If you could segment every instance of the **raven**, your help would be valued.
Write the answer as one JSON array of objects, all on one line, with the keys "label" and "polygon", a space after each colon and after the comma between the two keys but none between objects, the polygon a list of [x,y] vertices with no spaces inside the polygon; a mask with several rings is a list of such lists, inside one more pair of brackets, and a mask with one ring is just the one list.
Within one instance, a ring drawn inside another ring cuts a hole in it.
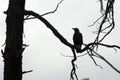
[{"label": "raven", "polygon": [[72,28],[74,31],[73,39],[74,45],[78,46],[80,49],[76,49],[76,52],[79,53],[81,52],[81,47],[83,43],[83,39],[82,35],[79,30],[78,28]]}]

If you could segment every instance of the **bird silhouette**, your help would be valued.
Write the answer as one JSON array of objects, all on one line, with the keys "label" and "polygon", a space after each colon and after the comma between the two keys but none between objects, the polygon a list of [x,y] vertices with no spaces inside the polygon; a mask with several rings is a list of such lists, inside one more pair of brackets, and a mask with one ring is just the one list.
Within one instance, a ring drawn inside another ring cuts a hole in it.
[{"label": "bird silhouette", "polygon": [[71,28],[74,30],[73,41],[75,46],[79,47],[79,49],[76,49],[76,52],[79,53],[81,52],[81,47],[83,43],[83,37],[78,28]]}]

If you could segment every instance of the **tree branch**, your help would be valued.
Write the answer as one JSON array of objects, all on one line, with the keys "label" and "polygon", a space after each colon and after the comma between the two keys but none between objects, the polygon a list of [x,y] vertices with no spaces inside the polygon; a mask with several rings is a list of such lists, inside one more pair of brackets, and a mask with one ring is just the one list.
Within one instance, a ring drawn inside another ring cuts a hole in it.
[{"label": "tree branch", "polygon": [[34,70],[31,70],[27,71],[23,71],[22,74],[25,74],[33,71]]},{"label": "tree branch", "polygon": [[[73,48],[71,48],[73,53],[73,58],[71,62],[72,66],[72,68],[70,76],[70,80],[76,80],[74,79],[78,80],[78,77],[76,73],[76,67],[75,62],[77,59],[76,52],[75,54],[75,49]],[[74,78],[74,76],[75,76],[75,77]]]},{"label": "tree branch", "polygon": [[[94,42],[97,42],[98,43],[103,41],[107,36],[108,35],[111,33],[115,26],[114,17],[114,4],[115,0],[108,0],[106,5],[106,9],[104,11],[103,6],[103,0],[99,0],[100,2],[101,7],[100,10],[102,14],[102,16],[95,21],[92,25],[89,26],[91,26],[96,25],[94,24],[98,23],[99,20],[100,24],[98,27],[100,27],[98,29],[97,36]],[[105,31],[106,29],[106,33],[102,36],[101,35],[102,32]],[[106,27],[105,28],[104,24],[108,23]]]},{"label": "tree branch", "polygon": [[[55,13],[59,7],[59,6],[64,0],[62,0],[57,4],[56,8],[52,11],[45,13],[39,16],[44,16],[49,14]],[[27,15],[26,18],[24,20],[35,19],[35,17],[30,17],[30,15]],[[6,13],[6,12],[3,12]],[[29,18],[30,17],[30,18]]]},{"label": "tree branch", "polygon": [[96,57],[101,59],[107,63],[111,68],[120,74],[120,71],[116,68],[108,61],[101,55],[94,51],[93,52],[97,55],[93,55]]},{"label": "tree branch", "polygon": [[[102,66],[97,64],[97,62],[95,61],[95,59],[93,58],[93,54],[92,51],[90,50],[90,52],[87,50],[87,52],[90,57],[93,61],[96,66],[100,67],[102,69],[103,69]],[[91,54],[90,54],[91,53]]]},{"label": "tree branch", "polygon": [[24,13],[26,14],[24,15],[31,15],[43,22],[46,26],[46,27],[50,29],[53,33],[62,43],[71,48],[73,48],[75,46],[73,45],[66,40],[53,26],[44,18],[38,14],[32,11],[28,11],[26,9]]},{"label": "tree branch", "polygon": [[55,13],[59,7],[59,5],[64,1],[62,0],[57,4],[57,5],[55,9],[52,11],[42,14],[41,16],[43,16],[53,13]]}]

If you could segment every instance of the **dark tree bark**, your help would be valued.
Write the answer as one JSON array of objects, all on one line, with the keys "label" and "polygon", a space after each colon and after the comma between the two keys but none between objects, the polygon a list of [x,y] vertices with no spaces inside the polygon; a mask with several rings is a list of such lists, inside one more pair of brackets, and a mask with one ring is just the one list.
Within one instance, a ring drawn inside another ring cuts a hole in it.
[{"label": "dark tree bark", "polygon": [[24,49],[22,45],[23,45],[23,39],[22,41],[23,35],[22,36],[23,32],[23,26],[24,16],[24,12],[25,0],[9,0],[9,6],[7,11],[6,12],[7,15],[6,20],[6,24],[7,28],[6,29],[6,42],[5,51],[3,52],[4,64],[4,80],[22,80],[22,55],[23,49]]}]

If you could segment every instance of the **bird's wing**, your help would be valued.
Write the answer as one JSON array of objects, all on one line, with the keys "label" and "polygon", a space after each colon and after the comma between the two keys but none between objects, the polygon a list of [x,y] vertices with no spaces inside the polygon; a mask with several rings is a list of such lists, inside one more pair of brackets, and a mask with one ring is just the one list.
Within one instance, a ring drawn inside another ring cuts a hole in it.
[{"label": "bird's wing", "polygon": [[74,44],[77,45],[82,45],[83,44],[83,40],[82,35],[81,33],[75,33],[73,37]]}]

